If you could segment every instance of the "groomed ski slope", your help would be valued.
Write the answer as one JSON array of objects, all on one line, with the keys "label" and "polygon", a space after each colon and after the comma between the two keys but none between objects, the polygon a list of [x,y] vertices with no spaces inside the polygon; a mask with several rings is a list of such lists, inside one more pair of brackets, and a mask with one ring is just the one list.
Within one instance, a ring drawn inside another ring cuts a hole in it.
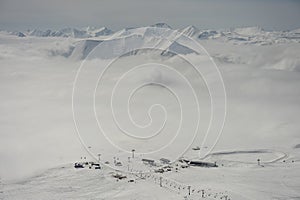
[{"label": "groomed ski slope", "polygon": [[[181,169],[177,172],[174,171],[162,173],[141,173],[133,174],[115,171],[106,167],[100,170],[90,169],[86,168],[82,169],[75,169],[72,164],[65,165],[47,170],[35,176],[24,179],[21,181],[2,184],[1,195],[1,199],[186,199],[226,199],[261,199],[299,199],[300,175],[298,173],[300,166],[298,157],[289,157],[283,162],[279,161],[263,164],[259,167],[256,163],[250,164],[247,162],[239,161],[239,165],[231,165],[235,161],[219,164],[219,168],[210,168],[192,167]],[[119,181],[111,176],[117,173],[122,174],[128,177]],[[243,158],[254,153],[259,153],[259,151],[243,151]],[[159,177],[162,177],[162,187],[160,187]],[[191,186],[189,195],[187,186]],[[229,154],[226,151],[218,154]],[[134,182],[129,182],[129,180],[134,180]]]}]

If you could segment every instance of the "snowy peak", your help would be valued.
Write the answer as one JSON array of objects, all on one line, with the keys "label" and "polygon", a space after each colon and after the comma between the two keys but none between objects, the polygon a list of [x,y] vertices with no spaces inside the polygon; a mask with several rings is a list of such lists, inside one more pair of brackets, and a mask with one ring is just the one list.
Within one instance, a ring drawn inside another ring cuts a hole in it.
[{"label": "snowy peak", "polygon": [[201,31],[198,36],[198,39],[213,39],[221,37],[223,35],[222,32],[220,32],[213,30],[208,30],[204,31]]},{"label": "snowy peak", "polygon": [[110,35],[114,32],[113,31],[105,27],[103,27],[99,29],[94,33],[95,38],[96,37],[101,36],[105,36]]},{"label": "snowy peak", "polygon": [[162,28],[172,29],[168,24],[164,23],[157,23],[153,25],[151,25],[151,27],[155,27]]},{"label": "snowy peak", "polygon": [[44,31],[35,29],[33,30],[28,32],[29,37],[30,36],[43,37],[47,37],[51,35],[51,30],[46,30]]},{"label": "snowy peak", "polygon": [[242,28],[236,28],[231,31],[241,35],[248,36],[253,36],[258,35],[263,33],[265,31],[260,27],[246,27]]},{"label": "snowy peak", "polygon": [[26,35],[30,36],[41,37],[63,37],[82,38],[87,38],[103,36],[111,35],[113,32],[113,31],[105,27],[99,28],[92,27],[88,27],[83,29],[69,28],[64,28],[60,30],[44,30],[46,31],[35,29],[27,32]]},{"label": "snowy peak", "polygon": [[[129,28],[119,31],[107,37],[82,40],[76,44],[74,49],[70,57],[77,60],[85,59],[93,49],[101,59],[110,59],[116,56],[127,54],[130,49],[135,51],[129,54],[135,54],[146,53],[140,49],[144,49],[154,47],[164,50],[163,56],[168,56],[170,57],[179,54],[183,55],[197,53],[186,45],[172,40],[179,33],[171,29],[152,27]],[[300,42],[299,34],[290,32],[267,32],[260,28],[256,27],[251,27],[234,29],[227,31],[205,30],[200,30],[193,26],[190,26],[178,31],[189,37],[192,37],[197,40],[217,40],[221,42],[232,43],[235,45],[243,45],[247,44],[254,45],[268,45],[282,42],[295,41]],[[103,36],[111,34],[110,30],[104,27],[100,29],[92,28],[87,28],[86,31],[95,38],[99,35]],[[77,32],[72,29],[68,29],[63,31],[66,33],[72,33],[74,37],[82,37],[83,32]],[[96,49],[94,48],[101,43],[101,47]],[[166,26],[161,24],[158,26]]]},{"label": "snowy peak", "polygon": [[66,28],[64,29],[63,29],[60,31],[63,36],[66,37],[82,38],[86,38],[91,36],[87,33],[87,32],[83,30],[79,30],[74,28]]},{"label": "snowy peak", "polygon": [[[81,41],[76,45],[71,57],[76,60],[86,59],[88,55],[88,59],[98,58],[103,59],[110,59],[122,55],[134,55],[148,53],[145,49],[151,49],[154,47],[163,51],[162,56],[171,57],[177,54],[185,55],[194,53],[194,55],[198,53],[184,44],[175,41],[169,40],[164,39],[163,34],[167,37],[172,37],[168,30],[164,29],[156,29],[152,27],[142,27],[144,28],[132,29],[125,31],[108,39],[104,40],[87,40]],[[88,54],[93,50],[93,56]],[[100,47],[96,49],[95,48],[99,44],[101,43]],[[165,30],[165,33],[160,31]]]},{"label": "snowy peak", "polygon": [[199,53],[186,46],[175,41],[176,42],[174,42],[169,46],[168,51],[175,52],[177,54],[185,55],[195,53],[193,54],[197,54]]},{"label": "snowy peak", "polygon": [[300,28],[296,29],[295,29],[291,31],[291,33],[300,34]]},{"label": "snowy peak", "polygon": [[189,26],[183,29],[179,30],[181,32],[185,35],[189,37],[192,37],[199,33],[199,29],[194,26]]},{"label": "snowy peak", "polygon": [[97,28],[95,27],[88,27],[85,29],[87,33],[88,33],[90,37],[94,37],[105,36],[110,35],[114,32],[106,27]]},{"label": "snowy peak", "polygon": [[10,34],[15,35],[19,37],[25,37],[27,36],[23,33],[18,31],[15,31]]},{"label": "snowy peak", "polygon": [[[200,30],[194,26],[187,26],[189,27],[177,30],[188,37],[192,37],[199,40],[220,40],[224,42],[230,42],[236,44],[268,45],[282,43],[300,43],[300,29],[296,29],[291,31],[266,31],[259,27],[252,27],[234,28],[227,30]],[[97,38],[100,40],[106,39],[108,35],[113,38],[122,37],[126,37],[132,35],[139,35],[145,37],[145,36],[160,37],[168,37],[172,34],[173,30],[170,26],[165,23],[159,23],[146,27],[130,28],[126,28],[115,32],[105,27],[98,28],[94,27],[87,27],[82,29],[70,28],[66,28],[59,30],[40,30],[36,29],[29,31],[25,32],[13,31],[15,32],[6,31],[2,31],[2,33],[13,35],[20,37],[32,36],[37,37],[59,37],[82,38]]]},{"label": "snowy peak", "polygon": [[28,31],[27,35],[31,36],[42,37],[70,37],[79,38],[83,38],[88,36],[85,31],[81,31],[74,28],[65,28],[57,31],[47,30],[44,31],[42,30],[35,29],[31,31]]}]

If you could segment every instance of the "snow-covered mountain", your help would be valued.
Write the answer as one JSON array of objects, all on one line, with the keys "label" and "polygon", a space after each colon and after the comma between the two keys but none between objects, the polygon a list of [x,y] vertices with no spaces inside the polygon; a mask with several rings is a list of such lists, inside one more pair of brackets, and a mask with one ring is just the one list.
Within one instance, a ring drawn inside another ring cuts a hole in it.
[{"label": "snow-covered mountain", "polygon": [[[99,44],[106,46],[100,50],[106,52],[97,52],[104,58],[111,58],[119,54],[125,53],[129,50],[135,50],[134,53],[137,54],[141,53],[143,48],[155,47],[164,50],[169,51],[169,53],[163,53],[164,56],[174,56],[170,51],[174,51],[180,54],[190,54],[196,52],[184,43],[177,42],[171,42],[180,35],[191,38],[199,42],[214,41],[225,44],[240,45],[269,46],[275,44],[296,44],[300,43],[300,33],[299,29],[288,31],[266,31],[259,27],[253,27],[233,28],[226,30],[201,30],[194,26],[188,26],[182,29],[174,30],[168,25],[164,23],[159,23],[147,27],[127,28],[114,32],[105,27],[98,28],[94,27],[88,27],[81,29],[69,28],[65,28],[57,31],[53,30],[46,30],[42,31],[37,29],[25,32],[15,31],[14,32],[4,31],[0,32],[5,35],[12,35],[20,38],[29,37],[44,38],[46,37],[54,39],[59,38],[70,38],[69,42],[65,41],[61,48],[56,45],[55,48],[47,49],[47,55],[69,57],[74,60],[78,60],[85,59],[90,52]],[[213,55],[216,59],[222,62],[230,62],[245,63],[254,62],[260,58],[256,57],[246,58],[237,57],[234,55]],[[299,61],[295,56],[287,61],[279,60],[276,65],[272,65],[272,68],[281,69],[298,70]],[[264,64],[265,68],[270,68],[270,66]],[[287,65],[290,67],[285,67]]]},{"label": "snow-covered mountain", "polygon": [[79,60],[86,58],[89,53],[100,43],[103,42],[100,40],[85,40],[78,42],[71,55],[69,56],[74,59]]},{"label": "snow-covered mountain", "polygon": [[150,26],[152,27],[165,28],[171,29],[171,26],[167,25],[169,24],[163,23],[157,23],[153,25]]},{"label": "snow-covered mountain", "polygon": [[[244,44],[267,45],[281,43],[300,42],[300,36],[299,29],[294,30],[290,31],[267,31],[259,27],[251,27],[233,28],[226,30],[207,30],[199,29],[194,26],[187,26],[186,28],[175,30],[189,37],[195,38],[201,40],[220,40],[226,42],[231,42],[235,44]],[[153,35],[156,31],[157,34],[162,34],[162,32],[167,32],[173,29],[168,24],[164,23],[158,23],[148,27],[157,28],[157,30],[149,29],[146,27],[128,28],[123,29],[115,32],[105,27],[98,28],[94,27],[89,27],[80,29],[72,28],[66,28],[59,30],[40,30],[36,29],[25,32],[16,31],[12,32],[7,32],[7,34],[15,35],[19,37],[31,36],[38,37],[59,37],[82,38],[86,38],[109,37],[107,36],[118,37],[127,36],[131,34],[135,34],[144,35],[151,30]]]},{"label": "snow-covered mountain", "polygon": [[200,30],[194,26],[189,26],[187,27],[179,30],[179,31],[188,36],[191,37],[195,36],[195,35],[199,34]]},{"label": "snow-covered mountain", "polygon": [[[181,43],[177,41],[171,41],[174,36],[174,31],[170,29],[161,28],[153,27],[141,27],[143,28],[129,29],[125,29],[121,31],[116,33],[112,36],[105,40],[85,40],[81,41],[76,45],[74,50],[71,56],[71,58],[76,60],[85,59],[90,52],[99,44],[101,43],[101,48],[98,48],[95,53],[103,59],[107,59],[112,58],[116,56],[125,54],[129,51],[134,51],[130,53],[139,54],[145,52],[145,49],[154,47],[163,51],[162,55],[171,57],[176,54],[180,54],[184,55],[193,53],[197,54],[194,50]],[[169,39],[161,38],[164,36]]]},{"label": "snow-covered mountain", "polygon": [[12,35],[16,35],[20,37],[30,36],[41,37],[62,37],[81,38],[87,38],[103,36],[112,35],[113,31],[105,27],[98,28],[92,27],[89,27],[81,29],[71,28],[65,28],[58,30],[49,30],[51,29],[43,30],[35,29],[24,32],[17,31],[11,32],[7,32],[7,33]]}]

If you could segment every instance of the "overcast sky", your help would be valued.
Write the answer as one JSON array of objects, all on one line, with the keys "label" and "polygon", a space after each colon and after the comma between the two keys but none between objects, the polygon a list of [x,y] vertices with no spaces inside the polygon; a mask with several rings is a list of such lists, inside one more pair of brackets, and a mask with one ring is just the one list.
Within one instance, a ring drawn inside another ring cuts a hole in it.
[{"label": "overcast sky", "polygon": [[224,28],[250,26],[260,26],[268,30],[288,30],[300,28],[300,0],[0,0],[0,29],[17,30],[23,30],[29,28],[38,28],[43,29],[50,28],[96,26],[106,26],[114,30],[120,29],[126,27],[132,27],[150,25],[159,22],[165,22],[174,28],[181,28],[190,25],[194,25],[200,28]]}]

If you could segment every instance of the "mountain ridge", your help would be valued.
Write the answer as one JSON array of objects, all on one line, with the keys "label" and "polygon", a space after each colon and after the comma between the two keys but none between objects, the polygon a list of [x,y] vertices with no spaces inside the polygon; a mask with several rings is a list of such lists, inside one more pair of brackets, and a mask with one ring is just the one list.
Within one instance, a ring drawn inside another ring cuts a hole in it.
[{"label": "mountain ridge", "polygon": [[122,35],[123,32],[127,32],[129,31],[134,32],[142,28],[151,27],[155,27],[159,29],[167,29],[174,30],[180,32],[189,37],[193,37],[201,39],[213,39],[224,38],[230,40],[235,36],[234,40],[244,41],[256,38],[262,40],[264,39],[269,40],[275,37],[275,38],[300,40],[300,34],[299,32],[300,28],[294,30],[286,31],[267,31],[262,28],[257,26],[241,27],[225,29],[200,29],[192,25],[186,27],[181,29],[175,29],[171,28],[168,24],[161,22],[149,26],[133,27],[125,28],[120,30],[114,31],[105,27],[101,27],[99,28],[95,27],[73,28],[64,28],[57,30],[48,29],[44,30],[36,29],[24,31],[12,31],[0,30],[3,32],[20,37],[26,37],[30,36],[39,37],[59,37],[82,38],[95,38],[104,36],[108,36],[116,34]]}]

